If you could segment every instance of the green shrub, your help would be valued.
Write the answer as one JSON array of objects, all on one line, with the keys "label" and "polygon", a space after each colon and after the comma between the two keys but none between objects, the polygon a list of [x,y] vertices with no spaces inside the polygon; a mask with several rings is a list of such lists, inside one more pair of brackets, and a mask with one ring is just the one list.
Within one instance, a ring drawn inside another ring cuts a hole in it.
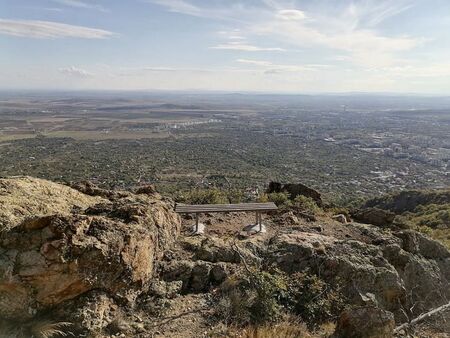
[{"label": "green shrub", "polygon": [[269,202],[269,196],[265,193],[264,193],[258,197],[257,202],[264,203]]},{"label": "green shrub", "polygon": [[185,194],[181,195],[176,198],[177,202],[180,202],[190,204],[224,204],[228,203],[228,198],[225,192],[216,188],[205,189],[201,189],[197,188],[190,191]]},{"label": "green shrub", "polygon": [[288,276],[279,270],[261,271],[251,268],[250,271],[245,271],[230,277],[220,286],[220,297],[215,303],[215,311],[217,316],[228,324],[240,326],[251,325],[264,325],[268,323],[279,321],[285,315],[290,313],[301,318],[312,329],[316,329],[322,324],[335,320],[344,307],[346,301],[340,292],[340,282],[329,284],[316,275],[306,272],[298,273]]},{"label": "green shrub", "polygon": [[321,324],[336,318],[343,308],[345,303],[344,299],[339,290],[340,288],[339,282],[332,285],[326,282],[314,274],[310,274],[306,272],[292,274],[289,279],[288,288],[289,292],[287,301],[287,305],[294,313],[298,315],[312,328],[314,328]]},{"label": "green shrub", "polygon": [[244,201],[245,197],[243,191],[239,189],[233,188],[225,190],[220,189],[216,188],[198,188],[183,192],[179,192],[175,193],[174,199],[178,202],[182,203],[193,204],[219,204],[236,203],[240,203]]},{"label": "green shrub", "polygon": [[289,198],[289,194],[285,192],[274,192],[267,195],[268,201],[275,203],[277,206],[282,207],[287,207],[292,205],[292,201]]},{"label": "green shrub", "polygon": [[255,287],[256,296],[251,307],[252,313],[252,321],[255,323],[263,323],[277,320],[281,317],[283,305],[281,305],[282,299],[286,297],[287,287],[286,277],[279,272],[272,273],[266,272],[256,271],[248,278],[252,278],[251,284]]},{"label": "green shrub", "polygon": [[264,271],[259,271],[255,269],[230,277],[224,283],[220,288],[221,296],[216,305],[216,313],[221,319],[239,326],[250,324],[261,324],[276,321],[280,319],[283,312],[282,299],[286,298],[287,289],[286,276],[280,273],[271,273]]},{"label": "green shrub", "polygon": [[304,212],[315,214],[321,211],[321,209],[312,198],[301,195],[298,195],[294,200],[293,206],[298,209]]},{"label": "green shrub", "polygon": [[244,194],[242,190],[231,188],[226,193],[229,203],[239,203],[243,202],[244,198]]}]

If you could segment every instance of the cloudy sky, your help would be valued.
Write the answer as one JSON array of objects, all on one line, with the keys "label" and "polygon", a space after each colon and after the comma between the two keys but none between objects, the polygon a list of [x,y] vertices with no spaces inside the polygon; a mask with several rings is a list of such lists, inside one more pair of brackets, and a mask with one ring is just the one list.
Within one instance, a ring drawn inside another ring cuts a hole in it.
[{"label": "cloudy sky", "polygon": [[190,0],[0,0],[0,89],[52,89],[199,90],[254,91],[300,93],[335,92],[390,92],[440,94],[450,94],[450,0],[440,0]]}]

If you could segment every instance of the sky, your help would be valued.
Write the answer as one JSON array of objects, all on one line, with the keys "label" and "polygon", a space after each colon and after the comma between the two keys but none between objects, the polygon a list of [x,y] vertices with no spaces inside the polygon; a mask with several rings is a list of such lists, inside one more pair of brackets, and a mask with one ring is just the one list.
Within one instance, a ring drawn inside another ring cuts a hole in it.
[{"label": "sky", "polygon": [[7,90],[184,90],[289,93],[370,92],[450,95],[450,0],[444,0],[164,0],[0,0],[0,89]]}]

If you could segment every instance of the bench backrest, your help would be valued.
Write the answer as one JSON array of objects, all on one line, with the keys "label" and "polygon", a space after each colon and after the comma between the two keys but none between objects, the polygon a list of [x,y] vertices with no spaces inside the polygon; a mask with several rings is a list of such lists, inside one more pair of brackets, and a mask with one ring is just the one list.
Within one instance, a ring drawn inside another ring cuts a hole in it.
[{"label": "bench backrest", "polygon": [[267,203],[250,203],[228,204],[213,204],[195,205],[177,204],[174,210],[178,213],[198,213],[221,212],[230,212],[253,211],[262,211],[260,212],[269,211],[273,211],[278,209],[276,205],[272,201]]}]

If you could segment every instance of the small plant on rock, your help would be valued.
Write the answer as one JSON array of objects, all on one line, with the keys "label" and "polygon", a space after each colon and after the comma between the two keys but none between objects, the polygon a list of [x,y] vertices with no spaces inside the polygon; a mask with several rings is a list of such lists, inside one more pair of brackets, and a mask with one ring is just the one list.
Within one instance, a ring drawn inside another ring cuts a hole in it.
[{"label": "small plant on rock", "polygon": [[337,315],[341,312],[344,306],[345,302],[340,290],[340,283],[338,282],[332,285],[326,282],[316,275],[305,272],[300,272],[290,276],[288,287],[289,291],[288,306],[293,312],[301,317],[312,329],[323,323],[335,319]]},{"label": "small plant on rock", "polygon": [[283,310],[282,299],[286,297],[287,285],[285,276],[281,273],[275,274],[251,268],[246,271],[237,275],[231,277],[223,283],[220,290],[221,296],[216,307],[216,314],[228,323],[232,323],[236,325],[259,324],[276,321],[281,318]]},{"label": "small plant on rock", "polygon": [[294,208],[306,213],[315,214],[320,213],[321,209],[312,198],[301,195],[299,195],[294,199],[293,204]]}]

